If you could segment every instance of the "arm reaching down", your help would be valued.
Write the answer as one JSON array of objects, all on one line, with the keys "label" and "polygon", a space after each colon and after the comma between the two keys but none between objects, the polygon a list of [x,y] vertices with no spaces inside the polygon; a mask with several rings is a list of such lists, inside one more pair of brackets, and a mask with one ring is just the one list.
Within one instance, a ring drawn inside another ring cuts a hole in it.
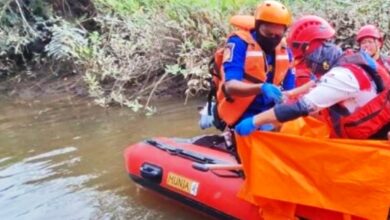
[{"label": "arm reaching down", "polygon": [[253,118],[253,126],[251,127],[245,126],[240,123],[236,126],[237,133],[240,134],[239,130],[242,130],[242,126],[249,129],[246,129],[244,135],[247,135],[256,130],[261,125],[269,123],[282,122],[288,121],[320,111],[322,109],[327,108],[335,104],[356,96],[359,90],[359,84],[355,78],[353,78],[352,73],[342,67],[333,69],[322,77],[322,81],[314,88],[296,102],[280,104],[271,109],[256,115]]},{"label": "arm reaching down", "polygon": [[245,136],[250,134],[265,124],[273,123],[290,121],[300,117],[309,115],[310,113],[318,111],[317,107],[307,103],[302,99],[296,102],[288,104],[278,104],[273,108],[256,115],[248,118],[239,123],[235,128],[236,132],[241,136]]}]

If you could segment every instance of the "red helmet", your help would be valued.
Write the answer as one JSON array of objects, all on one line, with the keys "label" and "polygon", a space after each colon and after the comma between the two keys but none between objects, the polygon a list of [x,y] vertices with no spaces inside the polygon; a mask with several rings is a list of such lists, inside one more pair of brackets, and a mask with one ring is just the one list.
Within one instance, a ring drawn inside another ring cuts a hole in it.
[{"label": "red helmet", "polygon": [[373,25],[366,25],[362,27],[361,27],[357,34],[357,35],[356,39],[359,44],[361,40],[366,37],[371,37],[377,39],[382,43],[383,39],[381,34],[378,28]]},{"label": "red helmet", "polygon": [[335,31],[333,27],[324,19],[320,17],[312,15],[308,15],[302,17],[295,22],[290,29],[287,37],[287,41],[288,45],[291,49],[295,58],[302,58],[305,52],[310,48],[310,50],[314,49],[321,44],[316,44],[316,46],[311,43],[318,42],[319,39],[321,42],[327,40],[331,38],[335,35]]}]

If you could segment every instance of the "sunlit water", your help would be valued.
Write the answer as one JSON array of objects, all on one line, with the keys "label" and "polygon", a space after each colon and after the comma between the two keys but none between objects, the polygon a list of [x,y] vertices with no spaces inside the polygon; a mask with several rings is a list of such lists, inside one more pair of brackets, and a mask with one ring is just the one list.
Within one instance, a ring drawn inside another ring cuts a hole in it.
[{"label": "sunlit water", "polygon": [[206,217],[146,190],[138,187],[128,178],[123,162],[123,151],[128,145],[149,137],[162,136],[190,137],[202,133],[197,125],[197,106],[202,103],[196,100],[186,105],[181,102],[165,103],[158,104],[158,115],[146,117],[132,112],[128,109],[115,108],[105,109],[80,101],[45,102],[21,103],[0,98],[0,219],[151,219],[205,219]]}]

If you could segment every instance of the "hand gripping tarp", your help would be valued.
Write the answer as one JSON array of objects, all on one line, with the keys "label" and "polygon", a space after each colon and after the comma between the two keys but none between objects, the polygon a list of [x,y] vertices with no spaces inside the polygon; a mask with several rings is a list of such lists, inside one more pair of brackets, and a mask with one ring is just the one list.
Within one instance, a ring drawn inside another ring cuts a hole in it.
[{"label": "hand gripping tarp", "polygon": [[370,141],[338,139],[328,139],[328,128],[321,123],[309,118],[286,123],[280,133],[264,132],[256,132],[247,137],[236,136],[237,144],[246,177],[239,196],[244,199],[261,206],[264,219],[286,219],[294,215],[295,204],[299,204],[326,209],[364,218],[377,220],[386,219],[390,205],[390,144],[385,141]]}]

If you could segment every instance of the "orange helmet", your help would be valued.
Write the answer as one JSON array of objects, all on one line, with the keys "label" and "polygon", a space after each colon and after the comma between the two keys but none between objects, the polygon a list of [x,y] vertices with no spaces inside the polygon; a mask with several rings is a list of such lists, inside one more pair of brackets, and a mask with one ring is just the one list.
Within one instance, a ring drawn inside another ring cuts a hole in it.
[{"label": "orange helmet", "polygon": [[361,27],[357,34],[356,40],[359,44],[363,38],[370,37],[377,39],[378,39],[382,44],[383,40],[382,36],[378,28],[373,25],[366,25],[362,27]]},{"label": "orange helmet", "polygon": [[324,19],[318,16],[312,15],[306,15],[297,20],[292,26],[289,31],[287,38],[288,47],[291,49],[295,58],[301,58],[308,50],[312,50],[316,47],[321,45],[321,42],[331,39],[335,35],[335,31],[333,27]]},{"label": "orange helmet", "polygon": [[284,5],[279,2],[272,0],[266,0],[257,6],[255,13],[255,20],[259,20],[264,21],[271,23],[279,24],[283,25],[288,26],[291,24],[292,18],[290,13],[286,7]]}]

